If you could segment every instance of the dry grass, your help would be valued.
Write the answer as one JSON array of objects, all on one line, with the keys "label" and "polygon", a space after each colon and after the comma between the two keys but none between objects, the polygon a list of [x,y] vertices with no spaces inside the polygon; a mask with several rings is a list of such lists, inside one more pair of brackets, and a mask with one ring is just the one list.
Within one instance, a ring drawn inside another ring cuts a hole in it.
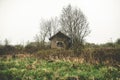
[{"label": "dry grass", "polygon": [[71,50],[61,50],[53,49],[45,50],[41,50],[35,53],[29,54],[31,53],[27,53],[23,52],[25,53],[15,54],[13,54],[9,55],[11,54],[1,55],[0,57],[7,59],[14,58],[22,58],[29,57],[33,57],[33,56],[39,59],[45,59],[43,60],[53,61],[60,60],[72,62],[83,63],[85,62],[86,64],[86,62],[92,64],[98,64],[113,65],[118,65],[116,66],[120,65],[120,49],[116,48],[96,48],[98,49],[92,48],[88,48],[84,49],[82,53],[81,52],[79,56],[75,56],[74,52]]},{"label": "dry grass", "polygon": [[79,56],[75,56],[74,52],[71,50],[42,50],[34,54],[34,56],[41,59],[50,60],[58,60],[58,59],[60,60],[69,61],[83,63],[85,62],[93,64],[97,64],[101,63],[99,64],[113,65],[120,64],[120,49],[112,48],[107,48],[109,49],[105,48],[103,49],[101,48],[97,49],[93,49],[87,48],[89,49],[84,49],[82,53],[81,52]]}]

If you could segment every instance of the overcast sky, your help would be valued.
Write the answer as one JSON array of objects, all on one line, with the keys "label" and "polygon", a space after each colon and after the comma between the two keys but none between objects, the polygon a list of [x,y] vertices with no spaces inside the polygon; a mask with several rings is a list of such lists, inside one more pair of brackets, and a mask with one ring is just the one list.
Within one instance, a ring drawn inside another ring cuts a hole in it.
[{"label": "overcast sky", "polygon": [[29,41],[33,41],[34,40],[34,36],[39,32],[40,22],[41,18],[46,19],[57,16],[58,17],[60,16],[62,8],[67,5],[70,4],[75,7],[77,7],[81,9],[82,11],[86,16],[90,24],[90,26],[89,24],[91,32],[90,34],[86,39],[86,41],[93,43],[103,43],[111,41],[115,41],[118,38],[120,38],[120,0],[0,0],[0,41],[3,42],[6,37],[10,42],[12,44],[17,44]]}]

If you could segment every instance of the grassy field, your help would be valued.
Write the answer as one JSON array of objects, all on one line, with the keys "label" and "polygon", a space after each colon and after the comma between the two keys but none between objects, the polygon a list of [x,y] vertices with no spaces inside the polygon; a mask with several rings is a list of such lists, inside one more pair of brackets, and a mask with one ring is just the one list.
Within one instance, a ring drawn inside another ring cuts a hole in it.
[{"label": "grassy field", "polygon": [[71,61],[59,60],[47,60],[39,59],[35,57],[26,56],[28,57],[21,56],[23,57],[11,58],[13,57],[1,57],[0,60],[0,80],[120,80],[120,69],[119,67],[107,66],[100,64],[92,65],[94,64],[85,63],[79,64],[81,63],[75,63]]}]

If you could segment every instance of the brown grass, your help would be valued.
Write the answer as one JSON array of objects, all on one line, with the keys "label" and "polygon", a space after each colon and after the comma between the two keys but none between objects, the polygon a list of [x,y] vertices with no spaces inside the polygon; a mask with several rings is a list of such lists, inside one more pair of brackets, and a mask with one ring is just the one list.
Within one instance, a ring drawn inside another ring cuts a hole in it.
[{"label": "brown grass", "polygon": [[40,59],[44,59],[49,61],[53,61],[60,60],[73,62],[82,63],[87,62],[85,63],[95,64],[99,64],[112,65],[116,65],[114,66],[118,65],[116,66],[120,65],[120,49],[118,48],[88,48],[84,49],[82,53],[81,52],[79,56],[75,56],[74,52],[71,50],[61,50],[53,49],[45,50],[41,50],[35,53],[29,54],[31,53],[25,53],[24,51],[24,54],[13,54],[9,55],[11,54],[1,55],[0,57],[9,59],[12,58],[20,58],[31,57],[35,57]]}]

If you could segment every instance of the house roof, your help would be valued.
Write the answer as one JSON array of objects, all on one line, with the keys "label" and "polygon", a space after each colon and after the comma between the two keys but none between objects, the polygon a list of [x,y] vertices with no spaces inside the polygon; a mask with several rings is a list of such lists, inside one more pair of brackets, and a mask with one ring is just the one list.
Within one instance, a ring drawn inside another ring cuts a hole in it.
[{"label": "house roof", "polygon": [[54,35],[48,39],[51,40],[55,37],[57,36],[60,37],[64,37],[70,39],[70,37],[69,37],[60,31]]}]

